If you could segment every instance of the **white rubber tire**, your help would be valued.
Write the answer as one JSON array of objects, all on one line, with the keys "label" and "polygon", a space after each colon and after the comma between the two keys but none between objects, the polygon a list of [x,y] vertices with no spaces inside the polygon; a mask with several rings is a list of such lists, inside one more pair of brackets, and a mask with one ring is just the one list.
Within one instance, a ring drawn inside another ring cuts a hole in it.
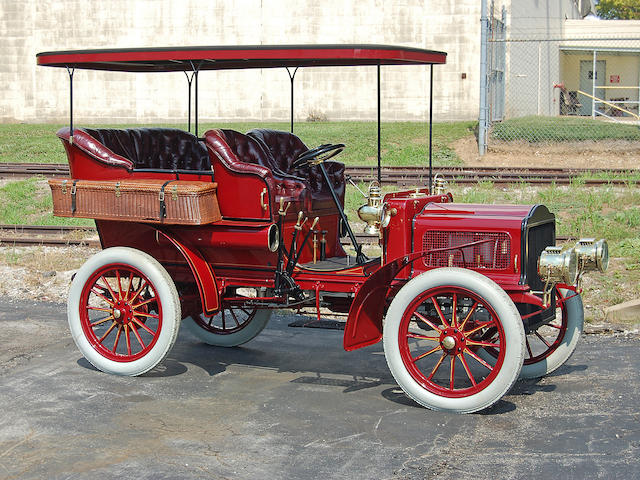
[{"label": "white rubber tire", "polygon": [[[522,366],[525,349],[525,337],[521,318],[515,306],[507,294],[492,280],[474,271],[458,268],[441,268],[428,271],[415,277],[402,287],[393,300],[387,312],[383,334],[383,342],[386,359],[392,374],[399,385],[407,395],[420,404],[430,409],[458,413],[470,413],[484,409],[492,405],[505,395],[517,380]],[[442,286],[462,287],[475,293],[484,299],[495,312],[502,326],[505,337],[505,357],[500,370],[490,384],[478,392],[465,397],[455,398],[445,397],[429,391],[420,385],[407,370],[402,359],[398,340],[400,324],[406,310],[414,299],[425,291]]]},{"label": "white rubber tire", "polygon": [[[565,301],[565,306],[567,318],[567,326],[563,340],[556,350],[547,357],[533,364],[523,365],[520,375],[521,379],[539,378],[549,374],[563,365],[571,356],[574,352],[576,348],[584,328],[584,311],[581,296],[576,294],[574,296]],[[561,295],[572,295],[574,293],[565,289],[561,289]]]},{"label": "white rubber tire", "polygon": [[272,314],[272,310],[266,309],[256,310],[254,318],[243,328],[236,332],[225,334],[220,334],[208,331],[197,323],[190,317],[186,317],[182,322],[188,331],[200,340],[205,343],[212,346],[231,347],[238,346],[248,342],[257,336],[266,326]]},{"label": "white rubber tire", "polygon": [[[151,256],[141,251],[126,247],[112,247],[101,251],[90,258],[77,272],[71,284],[68,301],[68,320],[72,336],[80,351],[89,362],[103,372],[119,375],[134,376],[143,374],[154,368],[163,361],[175,342],[179,329],[181,314],[180,302],[174,282],[161,264]],[[149,352],[141,358],[128,362],[114,361],[103,356],[90,344],[83,331],[80,318],[80,302],[85,283],[89,280],[93,273],[102,267],[114,263],[126,264],[134,267],[146,276],[153,285],[162,305],[162,327],[156,342]]]}]

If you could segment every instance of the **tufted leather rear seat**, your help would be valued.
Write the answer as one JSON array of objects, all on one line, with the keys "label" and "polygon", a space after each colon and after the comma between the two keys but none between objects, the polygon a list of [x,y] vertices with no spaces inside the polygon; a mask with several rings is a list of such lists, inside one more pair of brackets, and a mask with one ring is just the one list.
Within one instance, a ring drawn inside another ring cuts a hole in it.
[{"label": "tufted leather rear seat", "polygon": [[[104,129],[103,129],[74,128],[74,144],[94,158],[108,165],[125,167],[129,171],[142,168],[177,170],[210,170],[211,165],[208,153],[203,144],[192,134],[179,129],[167,128]],[[69,127],[58,130],[58,136],[64,140],[69,140]]]}]

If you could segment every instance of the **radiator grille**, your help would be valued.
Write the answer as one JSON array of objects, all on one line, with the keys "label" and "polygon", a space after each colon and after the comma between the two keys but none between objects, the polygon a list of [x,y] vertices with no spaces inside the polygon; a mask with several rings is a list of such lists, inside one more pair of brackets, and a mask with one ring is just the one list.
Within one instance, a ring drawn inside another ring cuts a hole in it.
[{"label": "radiator grille", "polygon": [[511,239],[505,232],[470,232],[448,231],[427,231],[423,238],[423,250],[431,252],[424,256],[424,264],[428,267],[445,267],[449,266],[456,267],[501,270],[509,268],[511,261]]},{"label": "radiator grille", "polygon": [[543,289],[544,284],[537,274],[537,262],[543,250],[548,246],[555,244],[555,224],[551,222],[544,224],[538,225],[528,229],[526,241],[526,264],[523,272],[524,280],[534,290],[538,291]]}]

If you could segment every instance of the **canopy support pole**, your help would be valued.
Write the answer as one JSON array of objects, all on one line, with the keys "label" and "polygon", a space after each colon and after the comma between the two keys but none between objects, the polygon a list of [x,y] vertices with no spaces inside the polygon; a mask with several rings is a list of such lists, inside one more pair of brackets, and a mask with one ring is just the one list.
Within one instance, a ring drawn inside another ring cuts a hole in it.
[{"label": "canopy support pole", "polygon": [[191,106],[192,100],[191,102],[192,83],[195,75],[195,71],[190,77],[188,73],[184,71],[188,84],[188,132],[191,132]]},{"label": "canopy support pole", "polygon": [[[192,81],[195,77],[195,103],[194,108],[195,112],[194,117],[194,135],[198,138],[198,90],[199,92],[198,83],[198,76],[199,72],[202,62],[199,62],[196,67],[192,61],[190,61],[193,73],[192,74]],[[189,89],[189,97],[191,92]]]},{"label": "canopy support pole", "polygon": [[290,131],[293,135],[294,129],[294,81],[297,70],[301,67],[296,67],[291,74],[289,67],[285,67],[289,76],[290,80],[290,99],[291,103],[290,112]]},{"label": "canopy support pole", "polygon": [[73,78],[75,70],[74,68],[70,68],[67,66],[66,67],[69,76],[70,94],[70,109],[69,107],[70,115],[70,136],[69,140],[70,144],[73,144],[73,136],[74,132],[73,125]]},{"label": "canopy support pole", "polygon": [[195,79],[195,102],[194,123],[194,134],[197,138],[198,136],[198,94],[199,90],[198,85],[198,71],[197,69],[194,73]]},{"label": "canopy support pole", "polygon": [[379,63],[377,66],[377,180],[379,185],[382,185],[381,178],[381,69]]},{"label": "canopy support pole", "polygon": [[432,124],[433,120],[433,63],[430,66],[430,78],[429,111],[429,193],[432,194],[432,183],[433,179],[432,174],[433,173],[432,166],[432,150],[433,128]]}]

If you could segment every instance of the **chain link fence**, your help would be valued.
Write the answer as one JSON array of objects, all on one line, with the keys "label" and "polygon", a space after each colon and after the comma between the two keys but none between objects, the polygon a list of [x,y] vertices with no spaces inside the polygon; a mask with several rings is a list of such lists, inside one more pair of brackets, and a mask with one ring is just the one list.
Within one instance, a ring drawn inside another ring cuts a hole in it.
[{"label": "chain link fence", "polygon": [[504,19],[491,18],[487,46],[487,148],[492,149],[512,142],[532,144],[570,142],[571,149],[580,149],[581,145],[587,148],[595,142],[609,142],[615,145],[633,143],[634,148],[640,148],[640,37],[572,38],[512,38],[507,35]]}]

